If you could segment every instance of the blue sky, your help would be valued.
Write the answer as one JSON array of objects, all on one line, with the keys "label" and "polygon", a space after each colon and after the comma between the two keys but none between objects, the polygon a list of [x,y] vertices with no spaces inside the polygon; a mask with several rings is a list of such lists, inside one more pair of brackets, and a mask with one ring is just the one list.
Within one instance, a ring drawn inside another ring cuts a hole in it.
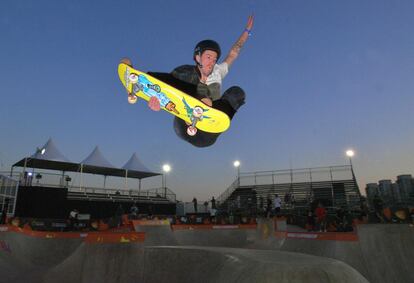
[{"label": "blue sky", "polygon": [[[210,1],[154,1],[1,1],[0,6],[0,93],[1,97],[0,126],[0,152],[1,170],[9,170],[11,164],[30,154],[51,136],[63,154],[73,161],[80,162],[98,145],[106,157],[115,165],[122,166],[134,151],[151,170],[160,171],[163,163],[169,162],[173,168],[167,178],[167,184],[182,200],[190,200],[194,196],[205,199],[223,192],[235,178],[234,160],[240,159],[242,172],[348,164],[344,151],[351,147],[357,151],[353,161],[360,186],[386,178],[394,179],[397,174],[414,174],[414,94],[414,39],[412,35],[414,2],[410,1]],[[229,130],[221,136],[214,146],[202,149],[193,147],[177,138],[172,128],[172,115],[150,111],[143,101],[131,106],[127,103],[124,91],[117,77],[117,63],[123,56],[130,57],[138,69],[145,71],[170,71],[178,65],[191,64],[194,45],[202,39],[211,38],[219,41],[225,55],[243,30],[248,16],[252,12],[256,15],[253,33],[225,80],[223,89],[237,84],[247,92],[247,103],[237,114]]]}]

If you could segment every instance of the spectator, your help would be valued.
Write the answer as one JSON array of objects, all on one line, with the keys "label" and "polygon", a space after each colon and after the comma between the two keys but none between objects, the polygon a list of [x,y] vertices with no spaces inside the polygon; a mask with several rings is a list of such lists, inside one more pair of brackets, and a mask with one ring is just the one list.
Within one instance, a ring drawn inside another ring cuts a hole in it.
[{"label": "spectator", "polygon": [[194,213],[198,213],[197,204],[197,199],[194,197],[192,201],[193,202],[194,212]]},{"label": "spectator", "polygon": [[217,210],[216,207],[216,201],[214,197],[214,195],[211,200],[211,206],[210,215],[212,218],[212,220],[215,218]]},{"label": "spectator", "polygon": [[342,206],[336,211],[336,220],[335,222],[337,231],[340,232],[344,232],[345,230],[346,222],[345,211]]},{"label": "spectator", "polygon": [[352,215],[348,209],[344,209],[344,231],[347,232],[353,231],[353,220],[354,220]]},{"label": "spectator", "polygon": [[138,214],[139,210],[135,202],[131,207],[130,210],[130,214],[132,219],[137,219]]},{"label": "spectator", "polygon": [[187,224],[188,222],[188,218],[184,216],[181,216],[180,218],[180,222],[184,224]]},{"label": "spectator", "polygon": [[280,214],[282,201],[280,197],[276,193],[274,200],[274,212],[277,217]]},{"label": "spectator", "polygon": [[315,227],[315,218],[313,213],[311,209],[308,212],[307,216],[307,220],[306,225],[307,223],[306,227],[308,231],[314,231]]},{"label": "spectator", "polygon": [[208,209],[208,201],[206,201],[202,204],[204,204],[206,214],[209,210]]},{"label": "spectator", "polygon": [[211,200],[211,208],[213,209],[217,209],[216,206],[216,201],[214,197],[214,195]]},{"label": "spectator", "polygon": [[325,208],[321,202],[319,202],[318,206],[315,211],[316,217],[317,217],[317,221],[319,232],[326,232],[326,228],[327,224],[326,221],[327,216],[327,212]]},{"label": "spectator", "polygon": [[286,208],[288,205],[289,203],[290,205],[290,196],[291,196],[290,192],[286,192],[283,200],[284,200]]},{"label": "spectator", "polygon": [[79,211],[76,209],[72,209],[69,214],[69,228],[70,230],[74,230],[74,228],[77,228],[78,224],[78,217]]},{"label": "spectator", "polygon": [[291,196],[289,192],[286,192],[284,196],[284,200],[285,204],[291,203],[290,202],[290,198]]},{"label": "spectator", "polygon": [[153,208],[152,204],[149,204],[148,207],[148,219],[152,219],[153,217]]},{"label": "spectator", "polygon": [[264,200],[262,196],[260,196],[259,199],[259,211],[260,215],[263,215],[264,209]]},{"label": "spectator", "polygon": [[116,222],[118,229],[122,224],[122,215],[124,214],[124,210],[122,204],[119,204],[117,208],[115,214]]},{"label": "spectator", "polygon": [[290,199],[291,208],[294,208],[295,206],[295,198],[294,194],[291,194]]},{"label": "spectator", "polygon": [[236,198],[236,205],[237,209],[240,209],[241,207],[241,197],[239,194]]},{"label": "spectator", "polygon": [[272,205],[272,201],[269,195],[267,199],[266,213],[266,217],[269,218],[271,215]]},{"label": "spectator", "polygon": [[248,197],[247,201],[247,205],[248,213],[250,216],[253,215],[253,207],[252,198],[250,197]]}]

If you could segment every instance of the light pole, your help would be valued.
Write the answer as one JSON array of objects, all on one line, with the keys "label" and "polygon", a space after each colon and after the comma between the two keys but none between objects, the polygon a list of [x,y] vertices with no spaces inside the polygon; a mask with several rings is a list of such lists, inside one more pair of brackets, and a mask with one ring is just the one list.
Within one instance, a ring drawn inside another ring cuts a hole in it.
[{"label": "light pole", "polygon": [[233,166],[237,168],[237,183],[239,187],[240,185],[240,166],[241,164],[239,160],[235,160],[237,161],[234,161]]},{"label": "light pole", "polygon": [[355,152],[351,149],[350,149],[346,151],[346,155],[349,157],[351,168],[351,170],[353,166],[352,163],[352,158],[355,154]]},{"label": "light pole", "polygon": [[359,188],[357,183],[354,171],[352,162],[352,158],[355,154],[354,150],[350,149],[349,148],[346,152],[347,157],[349,157],[350,164],[351,168],[351,172],[353,180],[354,180],[356,187],[359,193]]},{"label": "light pole", "polygon": [[163,172],[164,170],[163,179],[163,184],[164,192],[164,196],[165,198],[167,193],[166,180],[166,174],[171,171],[171,166],[168,164],[164,164],[162,167]]}]

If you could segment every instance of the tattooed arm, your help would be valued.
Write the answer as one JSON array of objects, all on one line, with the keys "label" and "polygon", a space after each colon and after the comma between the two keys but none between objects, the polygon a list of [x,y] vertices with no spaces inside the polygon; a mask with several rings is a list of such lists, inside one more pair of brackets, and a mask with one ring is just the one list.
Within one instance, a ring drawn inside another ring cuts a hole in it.
[{"label": "tattooed arm", "polygon": [[251,14],[248,19],[245,29],[242,34],[236,42],[232,47],[229,53],[224,61],[228,64],[228,67],[230,67],[234,61],[238,56],[242,47],[247,40],[247,39],[250,34],[252,28],[253,26],[254,18]]}]

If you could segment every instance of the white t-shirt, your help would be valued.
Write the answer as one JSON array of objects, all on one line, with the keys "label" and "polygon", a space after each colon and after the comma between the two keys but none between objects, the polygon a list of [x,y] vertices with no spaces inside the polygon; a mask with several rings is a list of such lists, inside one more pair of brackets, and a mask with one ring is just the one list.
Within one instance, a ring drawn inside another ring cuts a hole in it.
[{"label": "white t-shirt", "polygon": [[279,208],[281,207],[281,203],[282,201],[280,197],[276,197],[274,200],[274,206],[275,208]]},{"label": "white t-shirt", "polygon": [[214,67],[212,72],[208,77],[206,81],[206,84],[209,85],[215,83],[219,83],[221,86],[222,82],[222,79],[227,75],[228,71],[228,64],[225,62],[220,63],[222,64],[216,64]]},{"label": "white t-shirt", "polygon": [[216,64],[213,69],[212,73],[207,77],[206,83],[209,89],[211,98],[212,100],[216,100],[220,98],[221,96],[221,89],[222,81],[227,74],[228,72],[228,65],[225,61],[220,64]]},{"label": "white t-shirt", "polygon": [[76,219],[78,215],[79,214],[75,211],[71,211],[70,213],[70,217]]}]

